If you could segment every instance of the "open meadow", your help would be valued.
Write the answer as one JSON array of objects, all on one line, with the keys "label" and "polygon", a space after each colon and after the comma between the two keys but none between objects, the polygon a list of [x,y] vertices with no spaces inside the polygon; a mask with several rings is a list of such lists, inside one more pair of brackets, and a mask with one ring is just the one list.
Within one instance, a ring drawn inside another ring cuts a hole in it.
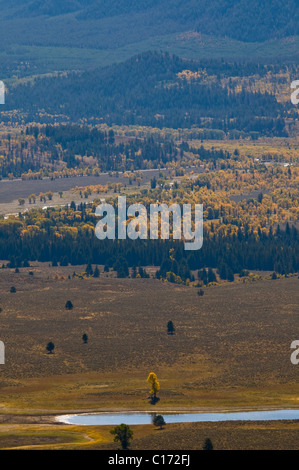
[{"label": "open meadow", "polygon": [[[299,401],[298,368],[290,362],[292,340],[298,339],[298,277],[242,283],[231,283],[205,288],[203,296],[198,296],[196,288],[176,285],[152,279],[116,279],[102,272],[100,278],[81,279],[72,277],[73,272],[83,272],[85,267],[52,267],[40,263],[30,268],[20,268],[19,274],[10,269],[0,269],[1,338],[6,348],[6,362],[1,366],[0,403],[0,448],[26,446],[82,448],[115,448],[108,427],[96,427],[68,426],[55,423],[54,417],[59,414],[106,410],[145,410],[159,412],[186,410],[203,411],[297,408]],[[133,426],[136,434],[131,448],[190,449],[201,448],[204,437],[212,437],[217,448],[295,448],[298,439],[299,425],[295,422],[270,423],[204,423],[169,425],[162,431],[155,431],[153,426]],[[147,377],[151,371],[156,373],[161,386],[159,402],[154,406],[149,403]],[[166,326],[171,319],[176,327],[176,335],[168,335]],[[54,354],[47,354],[46,345],[51,340],[55,346]],[[71,300],[74,309],[68,311],[65,307],[67,300]],[[88,335],[87,345],[81,340],[84,333]],[[16,289],[15,293],[9,292],[13,285]]]}]

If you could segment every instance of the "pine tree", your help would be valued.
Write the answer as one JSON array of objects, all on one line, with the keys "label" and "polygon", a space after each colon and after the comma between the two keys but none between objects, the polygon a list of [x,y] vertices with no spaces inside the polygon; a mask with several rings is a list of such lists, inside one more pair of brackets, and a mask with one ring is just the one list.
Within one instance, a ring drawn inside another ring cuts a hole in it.
[{"label": "pine tree", "polygon": [[213,450],[214,448],[212,442],[210,438],[206,438],[205,442],[204,443],[203,450]]},{"label": "pine tree", "polygon": [[169,335],[171,335],[175,334],[175,329],[174,325],[172,321],[168,321],[167,326],[167,331]]},{"label": "pine tree", "polygon": [[163,427],[166,424],[164,419],[162,415],[155,415],[153,419],[153,423],[155,427],[156,426],[160,428],[161,431]]},{"label": "pine tree", "polygon": [[85,332],[82,337],[82,339],[85,345],[88,341],[88,336]]},{"label": "pine tree", "polygon": [[85,272],[88,276],[92,276],[93,274],[93,270],[91,264],[92,263],[88,263],[87,268],[86,266]]},{"label": "pine tree", "polygon": [[55,346],[53,342],[51,341],[47,344],[46,349],[50,355],[51,354],[52,354],[54,350]]},{"label": "pine tree", "polygon": [[100,272],[98,266],[96,266],[94,271],[93,275],[95,278],[99,278],[100,276]]},{"label": "pine tree", "polygon": [[73,305],[71,301],[69,299],[66,303],[65,307],[67,310],[71,310],[73,309]]}]

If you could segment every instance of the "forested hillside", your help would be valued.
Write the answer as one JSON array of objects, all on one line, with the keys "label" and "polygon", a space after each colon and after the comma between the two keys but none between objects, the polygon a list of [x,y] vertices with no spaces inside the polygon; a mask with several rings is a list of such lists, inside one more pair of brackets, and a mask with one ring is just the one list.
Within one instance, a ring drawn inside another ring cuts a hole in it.
[{"label": "forested hillside", "polygon": [[161,34],[164,27],[169,27],[171,24],[179,29],[181,25],[205,33],[222,36],[228,36],[243,41],[264,41],[272,38],[285,37],[298,34],[298,11],[295,0],[274,0],[266,1],[254,0],[250,2],[243,0],[217,0],[212,3],[208,0],[154,0],[148,1],[142,0],[136,1],[118,0],[110,3],[104,0],[67,0],[62,2],[58,0],[38,0],[24,1],[16,0],[8,3],[3,1],[0,4],[3,10],[8,10],[7,16],[13,13],[18,18],[35,17],[45,15],[53,17],[70,13],[75,13],[74,21],[85,22],[128,15],[133,16],[142,13],[149,21],[159,20]]},{"label": "forested hillside", "polygon": [[[57,120],[69,120],[77,122],[84,118],[97,122],[105,122],[109,124],[136,124],[156,127],[189,128],[193,125],[204,128],[220,129],[225,132],[256,136],[261,135],[285,136],[286,132],[284,119],[286,111],[292,105],[279,103],[273,94],[256,90],[252,81],[252,86],[239,88],[238,82],[231,80],[230,76],[246,77],[257,73],[261,78],[270,70],[275,69],[252,64],[233,64],[218,62],[218,68],[213,61],[194,61],[186,60],[167,54],[148,52],[133,58],[121,64],[81,74],[71,74],[67,76],[46,78],[24,84],[10,90],[7,108],[22,110],[24,119],[32,121],[39,119],[45,122],[51,122],[51,114]],[[41,110],[44,116],[40,116]]]}]

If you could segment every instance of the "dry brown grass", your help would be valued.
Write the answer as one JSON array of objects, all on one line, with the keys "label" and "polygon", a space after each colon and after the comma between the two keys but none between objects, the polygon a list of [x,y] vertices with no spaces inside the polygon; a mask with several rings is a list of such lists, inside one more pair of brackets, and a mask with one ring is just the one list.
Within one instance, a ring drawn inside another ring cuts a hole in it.
[{"label": "dry brown grass", "polygon": [[[14,416],[19,415],[19,425],[25,433],[26,415],[35,415],[38,425],[40,415],[53,415],[66,411],[140,409],[153,409],[147,401],[148,387],[146,380],[149,372],[155,371],[161,384],[160,401],[155,407],[155,411],[189,409],[199,410],[248,409],[274,407],[299,407],[298,367],[290,363],[290,343],[299,337],[298,324],[298,277],[259,281],[248,284],[232,284],[206,288],[203,298],[197,295],[197,289],[165,283],[156,280],[100,278],[96,279],[68,279],[74,268],[54,268],[40,265],[35,268],[21,269],[19,275],[8,269],[0,269],[0,301],[1,311],[0,339],[6,344],[6,365],[1,367],[0,402],[0,422],[14,423]],[[229,438],[235,428],[236,436],[239,424],[199,424],[170,425],[160,434],[139,427],[136,436],[136,448],[161,448],[176,445],[182,438],[182,447],[197,448],[203,437],[213,437],[219,448],[228,448],[232,440],[236,446],[255,446],[260,440],[264,447],[270,445],[271,432],[267,433],[260,423],[254,428],[243,425],[239,440]],[[288,434],[293,447],[293,437],[298,435],[298,429],[275,423],[266,427],[271,430],[275,428],[279,446],[286,446]],[[43,445],[78,444],[66,435],[65,440],[44,435]],[[176,328],[176,336],[167,336],[166,329],[167,321],[172,319]],[[50,339],[55,345],[55,354],[47,355],[45,347]],[[66,311],[65,304],[68,299],[74,303],[73,311]],[[28,438],[18,437],[17,445],[27,445]],[[82,333],[88,333],[88,344],[83,344]],[[11,440],[4,438],[3,447],[9,447]],[[251,438],[243,444],[242,432]],[[93,445],[102,446],[109,441],[101,440]],[[67,279],[53,279],[56,272]],[[12,285],[18,290],[15,294],[9,293]],[[34,276],[27,275],[30,269],[35,272]],[[191,438],[194,429],[200,430]],[[144,440],[140,432],[145,432]]]},{"label": "dry brown grass", "polygon": [[[210,438],[215,450],[298,450],[299,424],[291,421],[262,423],[252,422],[239,422],[167,424],[162,431],[150,425],[131,426],[134,434],[130,450],[201,450],[206,438]],[[92,426],[88,427],[80,426],[30,425],[14,426],[10,425],[9,429],[0,429],[0,449],[23,449],[70,450],[74,449],[81,450],[118,450],[120,445],[114,442],[110,433],[111,427],[107,426]]]},{"label": "dry brown grass", "polygon": [[[294,404],[297,391],[297,369],[290,361],[290,343],[298,337],[298,278],[293,278],[258,282],[247,285],[234,284],[206,289],[204,297],[198,297],[196,289],[164,283],[156,280],[80,279],[54,280],[52,276],[62,268],[45,268],[37,268],[34,276],[28,276],[28,269],[18,274],[10,270],[0,270],[2,307],[0,336],[6,346],[6,365],[1,367],[2,395],[10,402],[31,400],[36,390],[43,403],[42,390],[48,397],[50,389],[55,389],[55,394],[63,394],[66,382],[70,393],[65,398],[68,404],[71,395],[77,396],[79,405],[89,407],[108,404],[113,394],[118,403],[143,407],[147,389],[146,378],[151,369],[156,372],[161,382],[161,397],[168,406],[224,402],[231,406],[239,394],[238,403],[245,390],[244,401],[248,399],[247,394],[251,389],[251,402],[259,401],[263,404],[286,401]],[[166,324],[171,318],[178,332],[173,336],[166,335]],[[50,339],[55,345],[55,354],[47,355],[45,347]],[[70,298],[75,308],[68,312],[64,305]],[[82,333],[89,335],[88,345],[82,342]],[[65,277],[73,272],[73,267],[63,269]],[[13,295],[9,291],[13,284],[18,291]],[[55,408],[63,407],[61,402],[55,402]],[[259,395],[261,390],[267,390],[263,397]]]},{"label": "dry brown grass", "polygon": [[[298,162],[299,154],[298,139],[284,138],[261,138],[256,141],[244,140],[237,141],[229,140],[225,141],[221,140],[219,141],[215,140],[205,141],[204,147],[208,149],[225,150],[232,154],[237,148],[241,156],[250,156],[261,159],[267,159],[267,156],[271,155],[275,161],[292,162]],[[196,148],[203,145],[201,141],[192,140],[189,144]]]}]

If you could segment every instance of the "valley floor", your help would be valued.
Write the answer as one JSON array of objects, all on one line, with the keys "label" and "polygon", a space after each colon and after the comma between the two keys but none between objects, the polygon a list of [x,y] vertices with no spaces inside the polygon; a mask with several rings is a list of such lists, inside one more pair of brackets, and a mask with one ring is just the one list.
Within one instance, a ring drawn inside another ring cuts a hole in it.
[{"label": "valley floor", "polygon": [[[1,328],[0,337],[6,348],[6,364],[1,366],[0,407],[0,448],[22,447],[63,448],[117,448],[107,427],[86,427],[57,424],[53,418],[58,414],[107,410],[147,410],[157,412],[175,410],[222,410],[282,408],[297,408],[299,398],[298,369],[290,361],[292,341],[298,339],[298,277],[294,277],[245,283],[230,283],[205,289],[204,296],[199,297],[195,288],[175,285],[153,279],[119,279],[107,277],[102,273],[99,279],[67,279],[70,274],[81,267],[51,267],[39,264],[30,268],[20,268],[20,274],[8,269],[0,269]],[[206,436],[211,438],[215,448],[298,448],[299,422],[281,422],[271,423],[213,423],[169,424],[161,431],[156,431],[152,425],[134,426],[133,449],[200,449]],[[154,407],[149,404],[147,377],[151,371],[156,373],[161,386],[160,400]],[[176,335],[168,336],[166,326],[171,319],[176,327]],[[55,345],[54,354],[47,354],[46,345],[51,340]],[[73,310],[65,310],[65,302],[70,299],[74,306]],[[82,333],[88,334],[88,344],[83,344]],[[9,293],[12,285],[16,286],[16,293]]]}]

